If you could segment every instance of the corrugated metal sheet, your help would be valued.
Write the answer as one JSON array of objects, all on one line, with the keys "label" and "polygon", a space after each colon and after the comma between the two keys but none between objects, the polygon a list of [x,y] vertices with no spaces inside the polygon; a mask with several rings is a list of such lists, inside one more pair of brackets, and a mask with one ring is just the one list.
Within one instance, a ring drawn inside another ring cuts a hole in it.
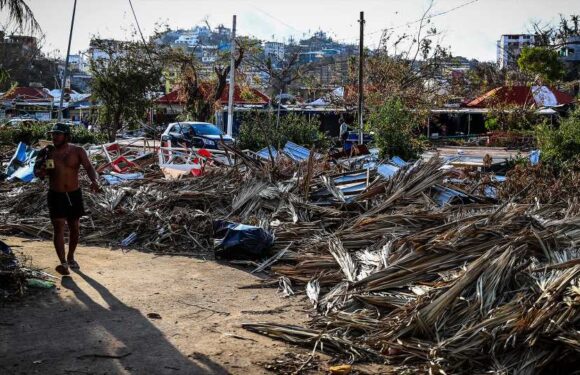
[{"label": "corrugated metal sheet", "polygon": [[[296,144],[292,142],[288,141],[284,147],[281,151],[286,155],[293,160],[297,162],[301,162],[307,160],[311,151],[302,146]],[[266,160],[270,160],[270,152],[268,151],[268,147],[266,147],[256,153],[259,157]],[[278,153],[273,146],[269,146],[273,157],[277,157]],[[317,153],[314,155],[315,159],[320,159],[321,155]]]},{"label": "corrugated metal sheet", "polygon": [[347,195],[358,194],[362,192],[367,188],[367,184],[366,181],[361,183],[356,184],[352,184],[340,186],[336,187],[341,190],[344,195]]},{"label": "corrugated metal sheet", "polygon": [[377,168],[377,172],[382,176],[386,178],[390,178],[397,173],[400,169],[400,168],[394,165],[387,163],[383,163],[385,164],[380,164]]},{"label": "corrugated metal sheet", "polygon": [[286,155],[296,162],[300,162],[305,160],[309,158],[310,151],[304,147],[303,147],[292,142],[288,141],[285,145],[283,151]]},{"label": "corrugated metal sheet", "polygon": [[[268,151],[268,147],[266,147],[256,153],[259,157],[266,160],[270,160],[270,152]],[[270,147],[272,157],[276,158],[277,156],[277,151],[272,146],[268,146]]]},{"label": "corrugated metal sheet", "polygon": [[342,184],[344,183],[348,183],[361,180],[366,180],[367,176],[367,172],[363,170],[363,172],[345,175],[338,177],[334,178],[333,180],[336,185]]},{"label": "corrugated metal sheet", "polygon": [[450,188],[442,186],[434,186],[436,193],[433,198],[440,206],[444,206],[452,203],[456,199],[463,199],[470,198],[466,194]]}]

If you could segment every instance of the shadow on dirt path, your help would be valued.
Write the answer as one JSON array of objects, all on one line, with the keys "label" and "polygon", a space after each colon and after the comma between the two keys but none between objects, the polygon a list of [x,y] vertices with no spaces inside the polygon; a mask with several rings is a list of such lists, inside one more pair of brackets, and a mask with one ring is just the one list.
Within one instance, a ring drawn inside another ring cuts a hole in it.
[{"label": "shadow on dirt path", "polygon": [[[58,280],[56,290],[41,290],[18,302],[0,306],[0,374],[252,374],[268,374],[261,363],[274,359],[291,349],[284,344],[244,330],[241,326],[244,322],[269,321],[299,325],[308,316],[299,298],[289,299],[280,298],[275,289],[249,289],[245,287],[259,283],[259,278],[246,272],[213,262],[183,257],[162,257],[139,252],[124,253],[103,248],[80,246],[78,259],[83,271]],[[51,242],[10,237],[6,241],[32,260],[34,266],[52,274],[57,260]]]},{"label": "shadow on dirt path", "polygon": [[[125,305],[104,286],[80,270],[77,274],[85,283],[79,285],[74,277],[64,277],[61,281],[62,287],[73,292],[77,301],[53,301],[59,297],[52,296],[29,315],[18,317],[23,329],[2,339],[5,346],[0,355],[0,372],[7,374],[153,374],[227,374],[228,371],[205,355],[200,353],[185,356],[171,344],[157,327],[137,309]],[[102,303],[95,301],[86,291],[87,287],[93,288],[102,299]],[[57,314],[44,314],[40,311],[49,306],[58,309]],[[84,324],[78,324],[78,319],[70,319],[74,316],[82,316]]]}]

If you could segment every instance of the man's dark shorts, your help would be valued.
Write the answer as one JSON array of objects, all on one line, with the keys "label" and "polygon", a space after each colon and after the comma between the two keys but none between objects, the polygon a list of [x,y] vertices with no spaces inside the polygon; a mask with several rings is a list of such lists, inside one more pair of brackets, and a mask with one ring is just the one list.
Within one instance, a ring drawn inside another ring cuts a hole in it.
[{"label": "man's dark shorts", "polygon": [[47,200],[50,217],[52,219],[64,218],[67,219],[79,219],[80,217],[85,215],[82,193],[80,189],[72,192],[56,192],[49,189],[47,196]]}]

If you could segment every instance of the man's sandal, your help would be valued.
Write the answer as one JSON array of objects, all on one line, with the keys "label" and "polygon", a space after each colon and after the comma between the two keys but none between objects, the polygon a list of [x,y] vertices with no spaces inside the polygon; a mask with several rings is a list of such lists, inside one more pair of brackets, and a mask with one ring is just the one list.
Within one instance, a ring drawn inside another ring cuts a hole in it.
[{"label": "man's sandal", "polygon": [[73,261],[69,261],[68,264],[70,268],[70,269],[75,270],[80,270],[80,266],[74,259]]},{"label": "man's sandal", "polygon": [[63,263],[59,265],[54,269],[58,272],[58,273],[64,276],[70,275],[69,267],[67,263]]}]

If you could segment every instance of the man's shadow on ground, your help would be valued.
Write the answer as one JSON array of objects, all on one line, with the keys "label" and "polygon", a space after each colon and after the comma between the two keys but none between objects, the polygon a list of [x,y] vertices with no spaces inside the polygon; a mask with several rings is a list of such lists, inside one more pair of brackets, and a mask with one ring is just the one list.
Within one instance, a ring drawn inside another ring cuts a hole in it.
[{"label": "man's shadow on ground", "polygon": [[[85,334],[85,350],[78,348],[81,352],[85,351],[89,353],[77,357],[88,361],[85,365],[91,367],[91,361],[107,361],[106,357],[100,357],[100,355],[119,357],[107,360],[117,367],[110,370],[134,374],[228,374],[227,370],[201,353],[193,353],[188,357],[181,353],[169,342],[161,331],[151,323],[151,321],[138,310],[124,304],[105,287],[95,280],[81,271],[76,271],[78,275],[100,294],[104,301],[109,305],[110,309],[105,308],[96,302],[80,288],[72,277],[63,277],[61,286],[72,291],[80,302],[85,305],[88,313],[87,318],[94,319],[80,334]],[[113,336],[118,342],[113,349],[106,341],[98,339],[107,335]],[[106,332],[91,332],[90,327],[97,328]],[[102,363],[99,363],[99,373],[103,371]]]}]

